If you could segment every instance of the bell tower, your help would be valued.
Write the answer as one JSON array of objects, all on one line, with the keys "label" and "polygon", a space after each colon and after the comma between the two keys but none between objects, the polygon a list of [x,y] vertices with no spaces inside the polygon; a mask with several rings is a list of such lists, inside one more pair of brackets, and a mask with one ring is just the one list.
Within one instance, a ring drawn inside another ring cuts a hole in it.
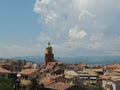
[{"label": "bell tower", "polygon": [[50,42],[48,42],[48,46],[46,47],[45,58],[45,64],[46,66],[48,62],[54,62],[54,55],[52,51],[52,45],[51,47]]}]

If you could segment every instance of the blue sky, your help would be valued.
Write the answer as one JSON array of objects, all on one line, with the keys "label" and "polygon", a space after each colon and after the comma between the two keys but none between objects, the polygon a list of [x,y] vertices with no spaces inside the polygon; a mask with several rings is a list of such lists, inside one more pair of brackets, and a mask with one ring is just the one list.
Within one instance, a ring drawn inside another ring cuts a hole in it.
[{"label": "blue sky", "polygon": [[34,40],[38,37],[40,30],[40,25],[37,20],[38,16],[38,15],[33,12],[33,8],[34,6],[35,0],[24,0],[26,1],[20,0],[15,0],[11,1],[7,0],[1,0],[0,3],[0,15],[1,13],[0,18],[0,43],[1,41],[0,45],[14,45],[12,44],[19,45],[24,45],[22,46],[27,45],[25,46],[30,45],[36,44],[36,40]]},{"label": "blue sky", "polygon": [[0,57],[8,57],[21,56],[40,55],[44,55],[47,42],[51,42],[54,49],[55,56],[63,56],[61,57],[68,56],[112,56],[119,56],[120,54],[120,48],[119,50],[120,42],[120,24],[119,26],[120,20],[120,1],[118,0],[84,0],[11,0],[13,1],[5,0],[1,0],[0,3]]}]

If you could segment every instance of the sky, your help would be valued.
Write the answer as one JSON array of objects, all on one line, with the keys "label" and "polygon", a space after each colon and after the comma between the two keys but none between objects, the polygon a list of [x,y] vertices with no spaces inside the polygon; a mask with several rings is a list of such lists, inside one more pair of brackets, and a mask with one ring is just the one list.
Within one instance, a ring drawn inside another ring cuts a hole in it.
[{"label": "sky", "polygon": [[45,48],[48,42],[51,42],[55,56],[60,57],[65,57],[86,56],[120,56],[120,0],[65,0],[11,0],[13,1],[7,0],[0,0],[0,57],[7,57],[24,56],[28,56],[39,55],[43,56],[45,52]]}]

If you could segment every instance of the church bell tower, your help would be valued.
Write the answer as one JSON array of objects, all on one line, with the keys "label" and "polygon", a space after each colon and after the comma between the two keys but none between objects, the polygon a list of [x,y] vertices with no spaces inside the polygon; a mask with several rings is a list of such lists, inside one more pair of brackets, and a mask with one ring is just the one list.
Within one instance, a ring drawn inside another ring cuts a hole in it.
[{"label": "church bell tower", "polygon": [[54,62],[54,55],[52,51],[52,45],[51,47],[50,42],[48,42],[48,46],[46,47],[45,58],[45,64],[46,66],[48,62]]}]

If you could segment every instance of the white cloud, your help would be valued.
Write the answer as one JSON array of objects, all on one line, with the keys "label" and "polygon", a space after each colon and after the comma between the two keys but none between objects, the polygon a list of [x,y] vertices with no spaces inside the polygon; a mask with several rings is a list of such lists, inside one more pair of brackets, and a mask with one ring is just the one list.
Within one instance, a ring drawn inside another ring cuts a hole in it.
[{"label": "white cloud", "polygon": [[88,0],[90,1],[86,0],[73,0],[74,4],[75,7],[79,9],[82,9],[89,8],[97,2],[96,0]]},{"label": "white cloud", "polygon": [[88,11],[86,10],[82,10],[79,16],[79,19],[85,19],[91,17],[92,18],[96,16],[94,15]]},{"label": "white cloud", "polygon": [[45,22],[48,23],[49,23],[56,18],[57,18],[57,14],[55,12],[51,11],[50,12],[46,17]]},{"label": "white cloud", "polygon": [[68,56],[89,55],[120,55],[120,48],[119,50],[120,42],[120,24],[119,26],[120,20],[119,18],[120,14],[120,1],[118,0],[36,0],[34,6],[33,11],[39,15],[39,21],[41,29],[40,34],[37,40],[38,42],[38,46],[23,46],[15,45],[7,46],[9,45],[0,46],[0,56],[8,57],[17,56],[36,55],[36,54],[43,55],[45,51],[45,47],[47,43],[47,42],[51,41],[55,54],[55,56]]},{"label": "white cloud", "polygon": [[70,29],[69,32],[69,37],[73,39],[82,39],[88,34],[84,31],[79,31],[78,32],[79,28],[80,27],[76,26],[75,27]]},{"label": "white cloud", "polygon": [[53,39],[46,34],[45,33],[41,33],[38,39],[36,40],[41,43],[46,42],[48,42],[52,40]]},{"label": "white cloud", "polygon": [[[120,44],[119,31],[120,28],[119,23],[120,23],[119,18],[120,13],[119,6],[120,1],[118,0],[99,0],[101,1],[95,0],[40,0],[36,0],[34,10],[34,12],[38,13],[40,16],[39,20],[41,25],[42,25],[42,31],[40,31],[46,34],[44,35],[40,35],[40,38],[39,36],[38,41],[40,41],[40,44],[43,45],[49,41],[51,41],[54,43],[55,49],[55,50],[60,53],[57,55],[64,55],[64,53],[73,55],[72,53],[76,54],[76,56],[79,52],[81,55],[81,49],[83,49],[87,51],[85,53],[92,51],[96,51],[93,54],[93,55],[100,51],[106,52],[104,51],[109,51],[114,50],[115,52]],[[118,55],[118,51],[116,54]],[[112,42],[110,41],[111,39],[112,41]],[[100,55],[100,52],[99,54],[97,55]],[[103,53],[101,53],[101,54],[105,54]]]},{"label": "white cloud", "polygon": [[97,42],[103,40],[104,36],[103,33],[99,33],[99,34],[94,35],[89,38],[90,41],[93,42]]},{"label": "white cloud", "polygon": [[38,0],[41,1],[42,4],[49,4],[50,0]]},{"label": "white cloud", "polygon": [[45,10],[43,10],[43,9],[39,7],[41,3],[40,2],[39,0],[36,0],[35,7],[34,6],[34,11],[38,13],[41,12],[45,12]]}]

